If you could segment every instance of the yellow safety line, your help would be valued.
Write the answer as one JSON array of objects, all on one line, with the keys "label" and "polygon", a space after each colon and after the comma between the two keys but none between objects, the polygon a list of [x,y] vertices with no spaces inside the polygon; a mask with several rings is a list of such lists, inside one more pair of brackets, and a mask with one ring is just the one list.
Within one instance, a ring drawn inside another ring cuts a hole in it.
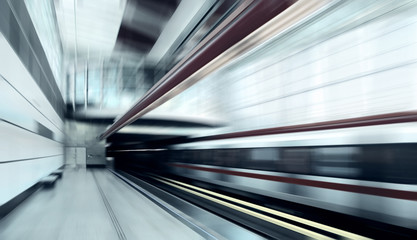
[{"label": "yellow safety line", "polygon": [[291,230],[312,238],[317,239],[334,239],[324,235],[305,229],[283,221],[278,220],[268,216],[263,215],[259,213],[232,204],[203,194],[177,185],[173,183],[161,179],[157,179],[157,180],[169,185],[188,192],[201,197],[217,203],[221,204],[225,206],[239,211],[244,213],[274,224]]},{"label": "yellow safety line", "polygon": [[256,209],[275,215],[281,217],[294,221],[310,226],[330,232],[341,236],[350,239],[367,240],[371,239],[366,237],[339,229],[322,224],[313,221],[298,217],[282,212],[276,210],[261,206],[245,201],[235,198],[231,197],[211,191],[198,187],[177,181],[162,177],[160,177],[168,181],[197,190],[202,192],[228,200],[243,205]]}]

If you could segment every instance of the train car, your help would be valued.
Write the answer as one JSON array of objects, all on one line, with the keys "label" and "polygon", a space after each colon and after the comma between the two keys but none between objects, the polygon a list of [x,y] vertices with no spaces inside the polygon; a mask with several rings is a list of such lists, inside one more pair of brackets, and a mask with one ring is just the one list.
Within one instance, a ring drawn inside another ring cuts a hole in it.
[{"label": "train car", "polygon": [[247,192],[346,214],[417,230],[417,123],[398,123],[391,124],[302,132],[240,137],[201,141],[197,141],[173,145],[169,148],[167,167],[168,173],[229,188],[242,193]]}]

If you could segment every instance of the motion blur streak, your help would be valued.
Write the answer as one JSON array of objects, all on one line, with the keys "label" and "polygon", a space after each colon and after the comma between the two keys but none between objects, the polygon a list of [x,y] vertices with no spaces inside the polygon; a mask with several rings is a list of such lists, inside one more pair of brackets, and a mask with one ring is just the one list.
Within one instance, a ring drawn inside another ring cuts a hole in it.
[{"label": "motion blur streak", "polygon": [[392,189],[373,187],[352,185],[346,184],[332,183],[321,181],[292,178],[251,173],[219,169],[213,169],[205,167],[195,166],[189,166],[182,164],[173,164],[173,166],[178,167],[211,172],[233,175],[272,181],[295,184],[309,186],[318,187],[336,190],[367,194],[388,197],[401,199],[408,200],[417,200],[417,192],[413,191],[407,191]]},{"label": "motion blur streak", "polygon": [[162,178],[165,180],[173,183],[197,190],[214,196],[246,206],[259,210],[281,217],[294,221],[320,229],[342,236],[351,239],[357,239],[357,240],[361,239],[365,240],[370,238],[368,238],[355,234],[335,228],[322,224],[312,221],[298,217],[288,214],[269,208],[268,208],[245,201],[241,200],[221,194],[211,191],[198,187],[188,184],[166,178]]},{"label": "motion blur streak", "polygon": [[[106,138],[122,128],[175,96],[216,70],[254,48],[270,39],[270,37],[278,34],[317,11],[328,4],[331,5],[329,0],[325,0],[317,2],[304,0],[296,2],[293,6],[293,1],[282,1],[278,4],[273,1],[255,1],[249,5],[248,11],[241,13],[227,26],[219,26],[221,32],[214,37],[210,36],[210,42],[203,41],[192,53],[183,60],[169,72],[151,89],[134,106],[107,129],[104,133],[99,136],[101,140]],[[334,4],[339,1],[333,1]],[[280,13],[284,13],[282,17]]]},{"label": "motion blur streak", "polygon": [[164,183],[174,187],[193,194],[198,196],[228,207],[247,214],[274,224],[291,230],[312,238],[315,239],[333,239],[324,235],[316,233],[312,231],[304,229],[300,227],[284,222],[255,212],[229,203],[200,193],[180,186],[174,184],[163,180],[157,179],[158,180]]}]

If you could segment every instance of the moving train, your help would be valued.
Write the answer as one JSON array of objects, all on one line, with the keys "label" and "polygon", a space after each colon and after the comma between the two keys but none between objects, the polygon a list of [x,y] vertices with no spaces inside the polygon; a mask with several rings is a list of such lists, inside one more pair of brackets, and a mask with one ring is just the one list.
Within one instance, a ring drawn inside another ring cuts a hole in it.
[{"label": "moving train", "polygon": [[417,126],[415,122],[402,123],[302,132],[255,135],[229,138],[221,135],[215,139],[201,139],[169,146],[165,152],[166,156],[163,162],[168,173],[244,192],[251,193],[306,205],[413,229],[417,229]]}]

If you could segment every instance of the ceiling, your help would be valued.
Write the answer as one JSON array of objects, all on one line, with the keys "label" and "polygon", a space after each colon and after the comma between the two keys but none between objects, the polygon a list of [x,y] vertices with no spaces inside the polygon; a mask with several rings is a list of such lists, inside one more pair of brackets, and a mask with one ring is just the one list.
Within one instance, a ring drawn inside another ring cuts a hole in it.
[{"label": "ceiling", "polygon": [[82,58],[99,55],[106,56],[110,55],[114,48],[126,5],[126,0],[56,0],[55,5],[57,21],[62,41],[64,52],[67,61],[72,61],[75,57]]},{"label": "ceiling", "polygon": [[190,40],[190,33],[203,25],[201,20],[221,16],[224,12],[213,11],[226,4],[228,7],[232,1],[206,0],[55,0],[56,17],[64,51],[66,66],[70,65],[76,62],[83,62],[89,60],[116,57],[122,56],[128,59],[145,58],[149,64],[157,65],[164,57],[172,54],[186,40]]},{"label": "ceiling", "polygon": [[[86,124],[106,125],[112,123],[114,118],[128,110],[130,106],[140,99],[148,90],[184,56],[190,51],[236,7],[241,0],[54,0],[56,18],[63,51],[63,68],[65,72],[67,85],[64,93],[67,106],[67,118],[77,121],[79,125]],[[209,128],[217,126],[218,122],[206,124],[205,120],[175,119],[171,116],[163,119],[147,119],[136,122],[134,130],[146,135],[177,136],[194,129]]]},{"label": "ceiling", "polygon": [[56,18],[63,49],[63,67],[67,80],[64,96],[68,107],[71,112],[98,109],[102,112],[109,110],[113,118],[124,112],[148,90],[186,54],[201,41],[204,36],[216,26],[240,1],[232,0],[54,0]]},{"label": "ceiling", "polygon": [[157,1],[147,0],[132,0],[127,2],[127,6],[125,10],[117,37],[117,44],[116,49],[119,51],[133,51],[140,54],[147,54],[152,48],[162,32],[165,26],[170,19],[180,3],[180,0],[161,0]]}]

